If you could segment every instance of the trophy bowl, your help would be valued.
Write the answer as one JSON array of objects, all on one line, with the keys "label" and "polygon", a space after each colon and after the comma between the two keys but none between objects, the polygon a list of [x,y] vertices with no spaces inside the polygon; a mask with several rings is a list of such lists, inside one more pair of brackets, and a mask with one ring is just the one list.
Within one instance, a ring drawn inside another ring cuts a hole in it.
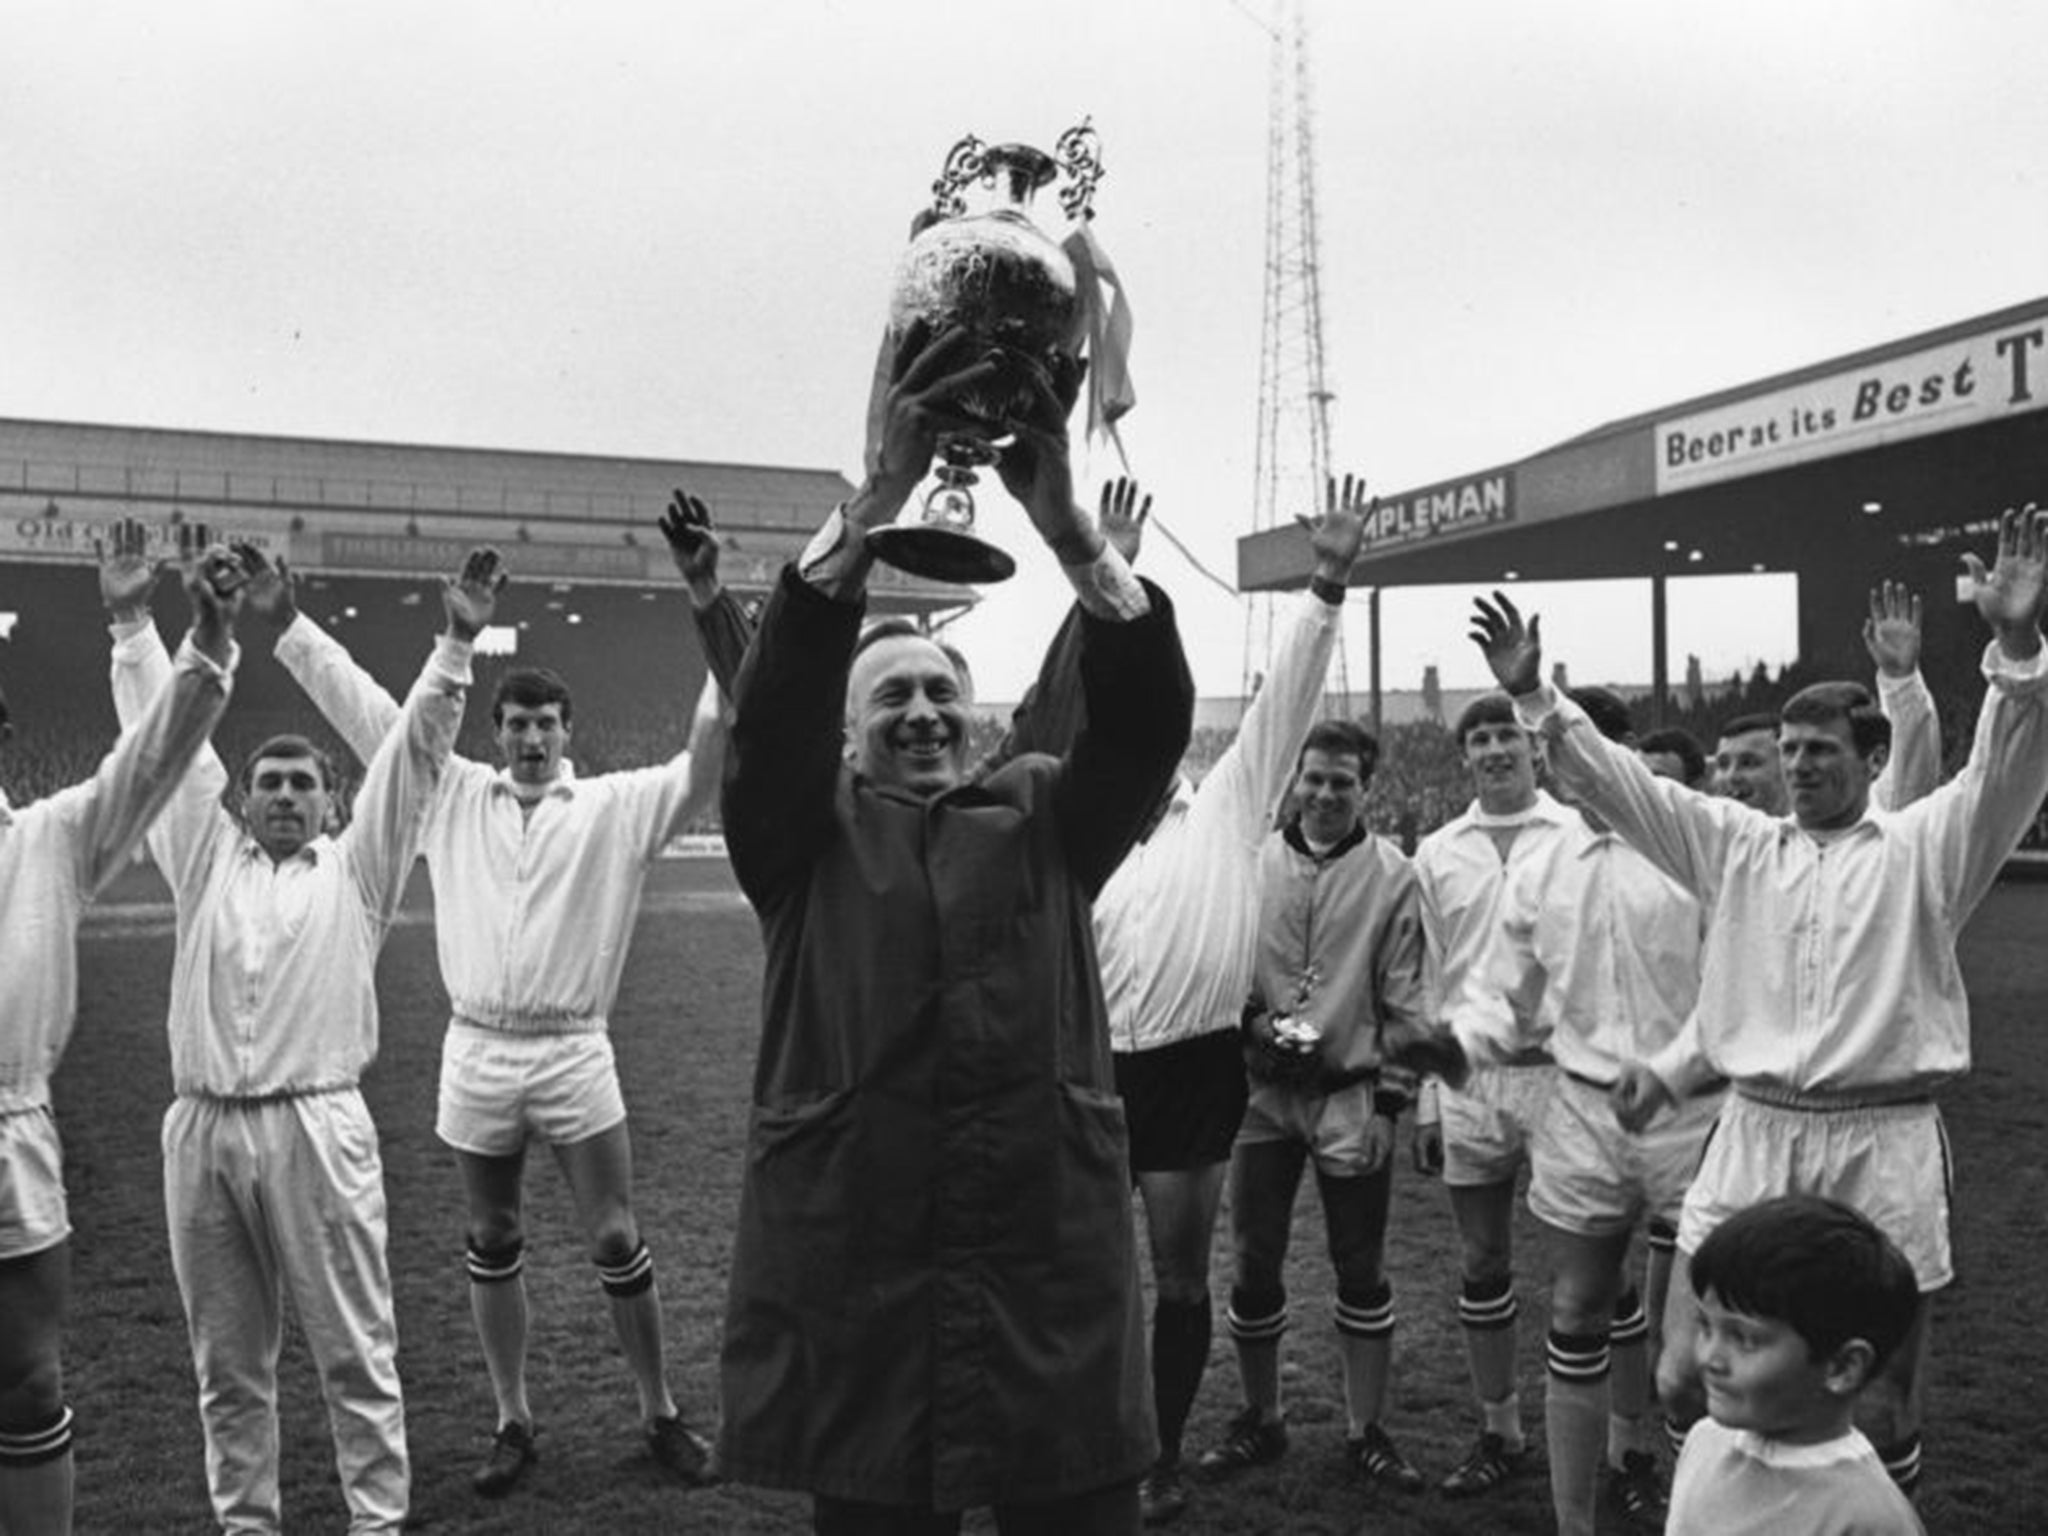
[{"label": "trophy bowl", "polygon": [[[1004,580],[1015,572],[1015,559],[974,533],[976,470],[996,462],[1012,419],[1030,403],[1033,373],[1055,373],[1060,360],[1079,355],[1084,328],[1075,269],[1065,250],[1033,222],[1031,200],[1065,167],[1086,190],[1061,194],[1070,211],[1086,216],[1087,196],[1100,172],[1086,125],[1062,137],[1062,161],[1024,143],[987,147],[971,135],[955,144],[935,189],[936,204],[898,263],[890,298],[889,331],[894,338],[920,319],[936,334],[964,328],[980,351],[1015,361],[954,402],[973,428],[941,434],[936,486],[915,516],[868,534],[874,556],[898,568],[930,579],[969,584]],[[966,193],[982,193],[975,208]]]}]

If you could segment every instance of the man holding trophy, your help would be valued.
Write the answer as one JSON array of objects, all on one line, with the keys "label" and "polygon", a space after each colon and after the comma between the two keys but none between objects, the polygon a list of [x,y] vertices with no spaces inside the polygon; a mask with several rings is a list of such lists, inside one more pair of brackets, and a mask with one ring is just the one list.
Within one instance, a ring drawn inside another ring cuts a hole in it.
[{"label": "man holding trophy", "polygon": [[[1191,726],[1192,686],[1165,595],[1137,581],[1074,501],[1065,424],[1083,370],[1058,358],[1051,370],[972,333],[916,320],[903,329],[876,405],[867,479],[780,580],[739,682],[723,816],[735,871],[761,922],[766,955],[762,1036],[723,1350],[721,1468],[731,1479],[812,1492],[820,1533],[956,1531],[963,1508],[993,1504],[1001,1532],[1130,1533],[1138,1528],[1138,1481],[1156,1456],[1122,1112],[1116,1096],[1089,903],[1136,838],[1176,768]],[[971,402],[1006,401],[1000,474],[1062,564],[1085,611],[1081,661],[1089,724],[1064,757],[1026,754],[973,781],[960,676],[937,644],[899,631],[860,640],[870,534],[893,522],[948,433],[990,429]]]}]

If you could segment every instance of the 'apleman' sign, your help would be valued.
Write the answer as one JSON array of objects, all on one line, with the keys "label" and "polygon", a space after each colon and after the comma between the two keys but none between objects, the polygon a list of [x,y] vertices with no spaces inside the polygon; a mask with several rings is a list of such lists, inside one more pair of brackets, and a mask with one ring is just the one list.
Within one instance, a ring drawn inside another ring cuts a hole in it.
[{"label": "'apleman' sign", "polygon": [[1659,424],[1655,429],[1657,491],[1663,494],[1873,447],[1883,443],[1962,428],[2048,406],[2048,316],[1972,336],[1743,400],[1708,412]]},{"label": "'apleman' sign", "polygon": [[1453,482],[1381,501],[1365,522],[1364,547],[1371,550],[1429,539],[1508,521],[1514,516],[1506,472],[1465,481]]}]

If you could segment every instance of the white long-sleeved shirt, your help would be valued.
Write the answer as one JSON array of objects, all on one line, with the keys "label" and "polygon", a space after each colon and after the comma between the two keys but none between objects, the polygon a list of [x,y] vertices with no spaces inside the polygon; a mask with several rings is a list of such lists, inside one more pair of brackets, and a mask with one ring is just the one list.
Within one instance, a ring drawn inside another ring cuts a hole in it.
[{"label": "white long-sleeved shirt", "polygon": [[1871,788],[1871,804],[1881,810],[1899,810],[1930,793],[1940,782],[1942,752],[1937,705],[1918,669],[1903,678],[1893,678],[1881,672],[1877,675],[1877,700],[1892,729],[1886,764]]},{"label": "white long-sleeved shirt", "polygon": [[[483,1027],[521,1033],[575,1033],[606,1028],[650,863],[688,820],[710,804],[717,788],[717,722],[700,710],[695,753],[687,748],[663,765],[587,777],[562,776],[525,812],[507,773],[458,757],[450,760],[419,845],[432,873],[439,962],[455,1018]],[[350,748],[361,756],[387,729],[395,706],[387,693],[317,624],[302,614],[280,637],[275,654]]]},{"label": "white long-sleeved shirt", "polygon": [[224,669],[186,642],[181,648],[170,679],[101,762],[93,778],[17,810],[0,791],[0,1011],[0,1115],[40,1108],[49,1104],[49,1081],[67,1045],[76,1014],[77,977],[76,940],[80,910],[132,854],[222,713],[231,689],[232,656]]},{"label": "white long-sleeved shirt", "polygon": [[[1413,861],[1420,888],[1426,945],[1428,995],[1432,1018],[1442,1018],[1447,1007],[1464,992],[1468,978],[1480,964],[1492,931],[1498,926],[1500,903],[1509,874],[1537,856],[1577,816],[1540,789],[1528,811],[1504,817],[1489,816],[1475,804],[1421,841]],[[1510,826],[1516,830],[1504,856],[1494,834]]]},{"label": "white long-sleeved shirt", "polygon": [[1899,812],[1870,811],[1852,827],[1820,837],[1734,802],[1705,798],[1652,775],[1633,752],[1605,741],[1573,703],[1545,686],[1517,703],[1524,724],[1544,732],[1553,771],[1648,858],[1698,897],[1709,916],[1699,1005],[1688,1027],[1648,1065],[1681,1098],[1718,1075],[1760,1090],[1827,1096],[1926,1092],[1969,1069],[1969,1009],[1955,952],[1956,937],[2048,793],[2048,651],[2016,664],[1993,645],[1982,663],[1989,686],[1969,763],[1955,779]]},{"label": "white long-sleeved shirt", "polygon": [[1236,737],[1196,789],[1180,783],[1164,817],[1146,840],[1135,846],[1095,899],[1094,916],[1098,955],[1114,1051],[1136,1053],[1237,1025],[1251,984],[1258,925],[1260,852],[1305,734],[1314,719],[1343,610],[1306,593],[1275,652],[1264,684],[1245,712]]},{"label": "white long-sleeved shirt", "polygon": [[1643,1059],[1678,1037],[1698,995],[1703,935],[1703,911],[1691,895],[1610,831],[1597,831],[1573,814],[1557,834],[1534,848],[1506,880],[1496,920],[1459,994],[1451,999],[1449,1023],[1470,1056],[1479,1061],[1511,1060],[1534,1046],[1546,1046],[1561,1069],[1587,1080],[1612,1084],[1625,1064]]},{"label": "white long-sleeved shirt", "polygon": [[[181,1097],[256,1098],[352,1087],[376,1054],[379,1022],[373,977],[376,957],[400,904],[422,824],[458,731],[470,676],[468,643],[441,637],[386,741],[371,754],[349,826],[337,836],[317,836],[293,856],[276,863],[219,803],[228,775],[211,747],[199,753],[148,837],[151,852],[172,887],[179,921],[168,1020],[174,1088]],[[148,623],[115,626],[112,677],[117,713],[128,720],[169,666],[155,627]]]}]

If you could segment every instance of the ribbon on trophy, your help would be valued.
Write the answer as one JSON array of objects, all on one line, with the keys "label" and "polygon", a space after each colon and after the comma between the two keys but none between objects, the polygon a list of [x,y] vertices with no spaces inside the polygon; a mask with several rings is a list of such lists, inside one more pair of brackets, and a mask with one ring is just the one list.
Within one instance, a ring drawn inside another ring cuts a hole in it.
[{"label": "ribbon on trophy", "polygon": [[1090,357],[1087,430],[1091,437],[1106,438],[1114,447],[1126,474],[1130,465],[1115,425],[1136,403],[1128,362],[1133,338],[1133,316],[1122,281],[1093,231],[1092,217],[1084,216],[1061,243],[1075,269],[1077,296]]}]

